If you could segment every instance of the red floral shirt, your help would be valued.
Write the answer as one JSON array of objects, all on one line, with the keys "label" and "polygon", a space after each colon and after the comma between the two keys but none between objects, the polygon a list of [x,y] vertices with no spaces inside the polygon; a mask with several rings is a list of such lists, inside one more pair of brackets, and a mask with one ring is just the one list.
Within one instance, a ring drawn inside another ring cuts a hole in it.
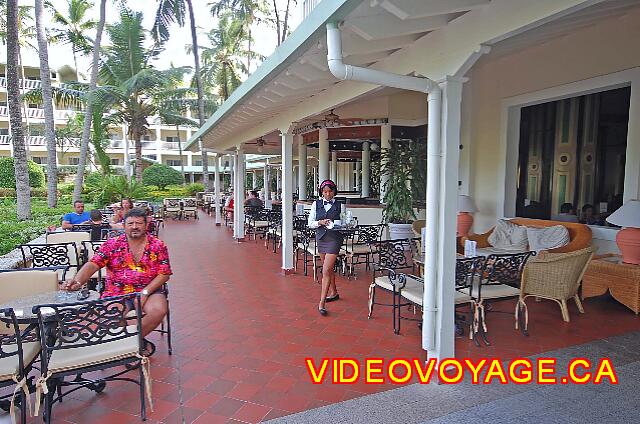
[{"label": "red floral shirt", "polygon": [[147,235],[147,243],[140,261],[136,263],[127,243],[126,234],[107,240],[99,249],[91,259],[91,261],[101,267],[106,267],[106,278],[105,289],[101,297],[117,296],[142,291],[158,274],[167,275],[172,275],[167,248],[163,241],[151,235]]}]

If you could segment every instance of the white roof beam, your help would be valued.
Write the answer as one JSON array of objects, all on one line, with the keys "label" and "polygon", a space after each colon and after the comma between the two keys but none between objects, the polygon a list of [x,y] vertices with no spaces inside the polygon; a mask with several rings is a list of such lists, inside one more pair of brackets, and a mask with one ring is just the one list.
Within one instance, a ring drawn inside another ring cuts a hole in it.
[{"label": "white roof beam", "polygon": [[357,17],[345,21],[345,28],[346,26],[366,40],[372,41],[401,35],[421,33],[429,32],[446,26],[456,15],[440,15],[419,19],[415,19],[404,21],[394,16],[390,17],[381,16]]},{"label": "white roof beam", "polygon": [[438,15],[457,12],[464,12],[478,8],[483,6],[490,2],[490,0],[448,0],[444,1],[436,0],[372,0],[370,4],[373,7],[378,6],[402,20],[421,18]]}]

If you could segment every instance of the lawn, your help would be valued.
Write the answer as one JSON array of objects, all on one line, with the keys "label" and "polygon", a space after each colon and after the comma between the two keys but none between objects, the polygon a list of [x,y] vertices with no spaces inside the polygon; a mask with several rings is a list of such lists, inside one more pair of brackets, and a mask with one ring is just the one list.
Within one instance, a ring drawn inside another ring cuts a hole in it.
[{"label": "lawn", "polygon": [[[56,208],[49,208],[45,199],[32,199],[32,220],[18,222],[16,219],[16,200],[6,198],[0,201],[0,255],[3,255],[14,249],[17,245],[25,243],[30,241],[45,233],[47,227],[51,225],[60,225],[62,216],[66,213],[72,210],[69,199],[59,201],[59,206]],[[91,209],[91,205],[85,204],[86,211]]]}]

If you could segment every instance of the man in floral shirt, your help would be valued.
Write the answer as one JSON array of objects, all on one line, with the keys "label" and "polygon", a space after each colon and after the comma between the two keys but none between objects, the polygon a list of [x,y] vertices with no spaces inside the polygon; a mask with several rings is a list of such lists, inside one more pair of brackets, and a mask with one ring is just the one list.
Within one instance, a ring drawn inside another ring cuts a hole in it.
[{"label": "man in floral shirt", "polygon": [[103,267],[107,270],[105,289],[102,293],[102,297],[118,296],[136,292],[141,293],[142,308],[144,312],[142,323],[142,331],[144,337],[160,324],[167,312],[168,308],[166,298],[162,289],[172,273],[167,248],[163,241],[147,233],[147,216],[145,211],[141,209],[131,209],[126,215],[124,221],[124,234],[110,239],[105,242],[87,264],[82,267],[73,280],[64,284],[63,289],[76,290],[83,286],[96,271]]}]

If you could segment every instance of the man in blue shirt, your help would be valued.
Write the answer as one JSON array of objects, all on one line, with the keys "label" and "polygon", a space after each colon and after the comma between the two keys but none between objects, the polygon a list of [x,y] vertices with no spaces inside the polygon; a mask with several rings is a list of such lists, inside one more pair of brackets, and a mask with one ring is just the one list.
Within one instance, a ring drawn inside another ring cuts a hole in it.
[{"label": "man in blue shirt", "polygon": [[62,228],[66,230],[72,229],[73,225],[86,223],[90,220],[90,216],[89,212],[84,212],[84,205],[83,201],[76,200],[74,203],[74,212],[71,212],[64,215],[62,223]]}]

